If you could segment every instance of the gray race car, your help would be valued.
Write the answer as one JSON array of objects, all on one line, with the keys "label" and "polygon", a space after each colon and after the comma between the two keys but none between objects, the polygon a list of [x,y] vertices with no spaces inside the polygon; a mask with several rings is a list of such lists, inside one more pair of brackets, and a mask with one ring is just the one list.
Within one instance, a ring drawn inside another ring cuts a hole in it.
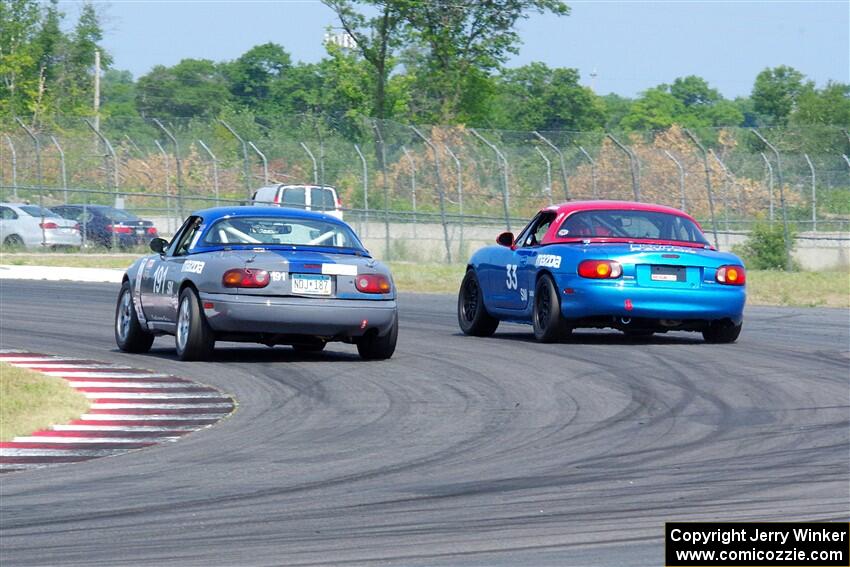
[{"label": "gray race car", "polygon": [[371,257],[349,225],[327,214],[285,208],[248,206],[205,209],[190,215],[170,242],[155,237],[150,244],[155,254],[138,259],[126,272],[116,306],[115,335],[119,349],[129,352],[147,352],[156,335],[173,334],[180,360],[199,360],[210,356],[216,340],[292,345],[298,351],[321,351],[330,340],[354,343],[363,359],[388,359],[395,351],[398,329],[396,291],[389,268]]}]

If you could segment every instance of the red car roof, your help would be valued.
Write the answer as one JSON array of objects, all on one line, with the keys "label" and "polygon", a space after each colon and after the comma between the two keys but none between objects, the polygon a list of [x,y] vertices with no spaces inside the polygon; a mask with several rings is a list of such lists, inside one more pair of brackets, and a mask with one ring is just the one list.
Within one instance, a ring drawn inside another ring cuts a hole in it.
[{"label": "red car roof", "polygon": [[[686,213],[676,208],[655,204],[630,201],[593,200],[589,201],[572,201],[544,207],[540,211],[553,211],[565,218],[572,213],[584,211],[603,210],[628,210],[664,213],[679,216],[690,220],[702,231],[700,224],[692,217]],[[693,247],[702,247],[704,244],[693,242],[670,241],[655,239],[619,238],[599,237],[563,238],[556,237],[557,228],[553,222],[542,243],[570,242],[577,240],[589,240],[597,242],[656,242],[662,244],[671,244]]]},{"label": "red car roof", "polygon": [[695,219],[686,213],[676,208],[655,204],[630,201],[596,200],[590,200],[588,201],[571,201],[544,207],[540,210],[551,211],[555,211],[558,213],[571,213],[579,211],[598,210],[635,210],[666,213],[684,217],[689,219],[699,225]]}]

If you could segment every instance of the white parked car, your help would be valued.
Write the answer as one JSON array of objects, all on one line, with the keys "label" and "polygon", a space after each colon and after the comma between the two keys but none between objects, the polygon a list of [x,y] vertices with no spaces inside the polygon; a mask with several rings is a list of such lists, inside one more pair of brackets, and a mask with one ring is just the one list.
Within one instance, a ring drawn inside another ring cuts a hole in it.
[{"label": "white parked car", "polygon": [[252,198],[252,204],[265,206],[274,205],[305,210],[319,211],[342,220],[343,216],[341,203],[335,188],[327,186],[307,185],[292,185],[277,184],[270,186],[262,187],[255,192]]},{"label": "white parked car", "polygon": [[49,209],[40,207],[36,205],[17,203],[0,203],[0,241],[4,246],[33,248],[48,247],[81,247],[82,239],[79,225],[76,221],[63,218]]}]

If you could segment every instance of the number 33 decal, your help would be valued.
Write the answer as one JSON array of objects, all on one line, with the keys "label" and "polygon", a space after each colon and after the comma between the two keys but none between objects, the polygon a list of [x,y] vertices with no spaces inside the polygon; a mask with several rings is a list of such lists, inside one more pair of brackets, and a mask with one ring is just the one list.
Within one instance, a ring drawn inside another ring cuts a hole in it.
[{"label": "number 33 decal", "polygon": [[506,266],[506,285],[507,289],[518,289],[518,282],[516,273],[517,269],[517,265],[512,265],[510,264]]}]

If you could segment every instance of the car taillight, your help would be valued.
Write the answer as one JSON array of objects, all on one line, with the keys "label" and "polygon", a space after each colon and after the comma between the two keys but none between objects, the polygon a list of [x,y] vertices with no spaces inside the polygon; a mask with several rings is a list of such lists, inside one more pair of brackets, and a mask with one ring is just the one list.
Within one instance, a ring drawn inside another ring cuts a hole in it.
[{"label": "car taillight", "polygon": [[266,270],[237,268],[228,270],[224,273],[222,280],[223,287],[234,288],[262,288],[267,286],[270,280],[269,274]]},{"label": "car taillight", "polygon": [[58,225],[54,222],[45,222],[39,224],[39,227],[46,230],[51,229],[59,229]]},{"label": "car taillight", "polygon": [[341,200],[338,196],[335,200],[336,206],[336,208],[341,209],[343,205]]},{"label": "car taillight", "polygon": [[157,236],[157,229],[154,227],[149,227],[147,230],[147,234],[151,236]]},{"label": "car taillight", "polygon": [[80,232],[81,232],[81,225],[78,223],[76,223],[73,228],[77,231]]},{"label": "car taillight", "polygon": [[355,279],[356,288],[363,293],[385,294],[391,292],[391,285],[388,278],[379,274],[365,274],[361,275],[358,275]]},{"label": "car taillight", "polygon": [[606,260],[585,260],[580,263],[578,267],[578,273],[581,277],[595,279],[612,279],[619,278],[622,274],[622,266],[618,262]]},{"label": "car taillight", "polygon": [[134,231],[131,227],[122,226],[118,225],[114,225],[108,224],[106,227],[107,232],[112,232],[118,234],[130,234]]},{"label": "car taillight", "polygon": [[715,278],[717,282],[726,285],[744,285],[746,281],[746,273],[743,266],[725,265],[717,269]]}]

